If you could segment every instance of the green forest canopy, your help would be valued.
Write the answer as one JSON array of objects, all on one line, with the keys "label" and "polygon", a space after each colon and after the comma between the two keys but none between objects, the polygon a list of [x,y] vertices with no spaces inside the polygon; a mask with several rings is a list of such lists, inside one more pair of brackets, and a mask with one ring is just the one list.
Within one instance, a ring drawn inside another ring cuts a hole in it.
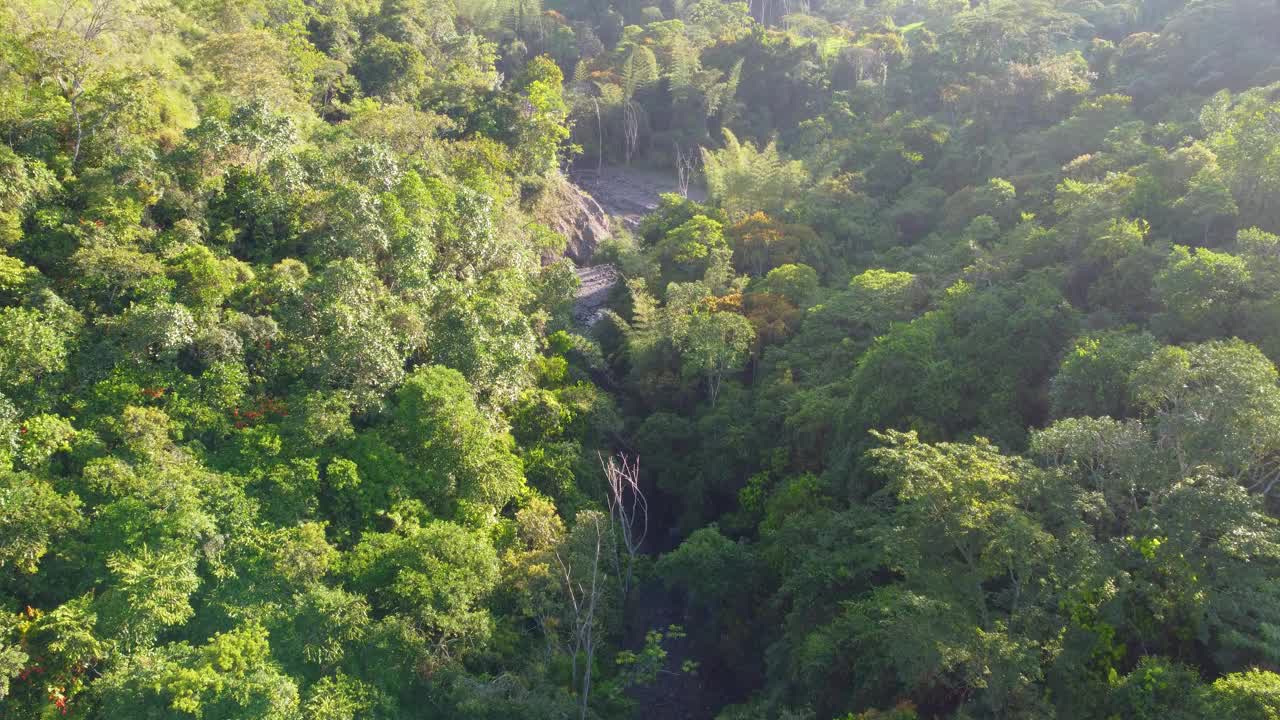
[{"label": "green forest canopy", "polygon": [[[0,5],[0,717],[279,720],[697,717],[810,720],[1280,718],[1280,48],[1280,5],[1270,0],[698,0],[11,0]],[[632,230],[620,225],[595,254],[623,274],[604,319],[588,330],[572,321],[576,279],[554,225],[573,169],[622,165],[699,172],[706,203],[670,194]],[[672,690],[696,674],[701,694]],[[684,626],[644,624],[674,612]]]}]

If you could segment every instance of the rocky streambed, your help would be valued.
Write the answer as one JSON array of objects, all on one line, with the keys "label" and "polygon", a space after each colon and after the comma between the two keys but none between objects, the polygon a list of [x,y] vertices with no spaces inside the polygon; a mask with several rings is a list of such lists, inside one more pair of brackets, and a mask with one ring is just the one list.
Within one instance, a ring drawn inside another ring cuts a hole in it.
[{"label": "rocky streambed", "polygon": [[[575,271],[580,281],[574,312],[575,321],[582,326],[590,328],[601,318],[612,290],[622,279],[619,270],[610,264],[593,264],[592,259],[597,246],[612,235],[612,227],[619,223],[630,230],[636,229],[645,215],[658,209],[662,194],[679,192],[679,181],[673,174],[622,167],[613,167],[600,170],[579,170],[570,175],[579,196],[573,203],[572,211],[556,229],[570,238],[566,253],[578,266]],[[689,188],[689,198],[701,201],[706,194],[697,188]]]},{"label": "rocky streambed", "polygon": [[574,307],[574,321],[581,326],[590,328],[601,318],[607,305],[609,297],[616,284],[620,282],[621,276],[613,264],[602,264],[576,268],[575,272],[580,282]]}]

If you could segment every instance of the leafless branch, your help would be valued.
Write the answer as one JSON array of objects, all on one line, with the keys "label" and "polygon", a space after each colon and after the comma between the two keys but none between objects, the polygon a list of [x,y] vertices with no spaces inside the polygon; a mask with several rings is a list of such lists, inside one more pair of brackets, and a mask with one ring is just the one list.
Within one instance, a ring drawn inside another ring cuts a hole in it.
[{"label": "leafless branch", "polygon": [[[589,513],[584,521],[590,522],[595,534],[594,547],[590,552],[590,562],[589,579],[575,577],[572,564],[564,551],[558,550],[553,554],[563,579],[572,619],[572,632],[571,663],[573,683],[577,687],[581,676],[580,708],[582,720],[587,717],[589,697],[591,692],[592,672],[597,641],[595,632],[597,607],[603,591],[600,569],[600,560],[609,530],[600,513]],[[579,653],[583,656],[582,672],[579,676]]]},{"label": "leafless branch", "polygon": [[677,173],[678,187],[679,194],[687,199],[692,178],[696,170],[696,163],[699,152],[691,150],[686,151],[676,142],[675,147],[675,164]]},{"label": "leafless branch", "polygon": [[617,525],[626,556],[625,567],[619,571],[624,599],[629,593],[635,561],[641,550],[648,531],[648,509],[647,500],[640,486],[640,469],[639,458],[630,459],[620,452],[616,457],[610,457],[607,461],[600,455],[600,461],[606,479],[608,495],[607,500],[611,518]]},{"label": "leafless branch", "polygon": [[629,166],[638,146],[640,126],[640,107],[634,101],[628,100],[622,104],[624,132],[624,150],[625,162]]}]

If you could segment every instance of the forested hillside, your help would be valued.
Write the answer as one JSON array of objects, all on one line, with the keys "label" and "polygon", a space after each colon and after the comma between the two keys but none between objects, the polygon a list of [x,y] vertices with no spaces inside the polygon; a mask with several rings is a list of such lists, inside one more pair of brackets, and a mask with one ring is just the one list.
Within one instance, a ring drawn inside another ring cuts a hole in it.
[{"label": "forested hillside", "polygon": [[[605,719],[807,720],[1280,719],[1280,2],[1254,0],[0,0],[0,718],[114,720]],[[623,166],[668,176],[677,189],[637,222],[617,220],[603,243],[574,183]],[[590,278],[620,278],[602,318],[582,322],[573,259],[610,266]]]}]

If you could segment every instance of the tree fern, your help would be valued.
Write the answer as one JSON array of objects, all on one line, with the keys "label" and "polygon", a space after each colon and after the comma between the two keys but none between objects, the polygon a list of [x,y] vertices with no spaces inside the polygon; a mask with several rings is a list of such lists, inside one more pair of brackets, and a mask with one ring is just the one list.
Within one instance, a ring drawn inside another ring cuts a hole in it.
[{"label": "tree fern", "polygon": [[623,66],[623,84],[625,97],[629,100],[635,95],[636,91],[652,85],[659,79],[659,71],[657,59],[652,50],[642,46],[637,46],[629,54]]},{"label": "tree fern", "polygon": [[590,80],[590,69],[586,59],[579,59],[575,65],[572,76],[572,84],[579,87],[586,85]]},{"label": "tree fern", "polygon": [[717,151],[703,150],[703,170],[711,199],[722,206],[732,218],[744,217],[755,211],[763,211],[770,214],[782,214],[795,200],[808,178],[800,162],[783,159],[774,140],[761,149],[749,142],[741,142],[730,130],[725,129],[725,146]]},{"label": "tree fern", "polygon": [[629,325],[629,332],[634,336],[638,337],[657,332],[659,328],[659,307],[656,299],[648,292],[645,280],[641,278],[635,278],[627,281],[627,287],[631,297],[632,305],[632,319]]},{"label": "tree fern", "polygon": [[523,36],[532,23],[536,21],[541,13],[541,0],[498,0],[502,10],[502,27],[518,36]]},{"label": "tree fern", "polygon": [[465,19],[476,28],[487,31],[503,29],[520,36],[540,17],[542,10],[541,0],[456,0],[457,16]]},{"label": "tree fern", "polygon": [[740,58],[735,64],[728,77],[725,81],[713,84],[707,91],[706,100],[706,109],[709,117],[715,116],[720,118],[722,125],[729,122],[736,106],[735,99],[740,81],[744,60]]},{"label": "tree fern", "polygon": [[681,37],[674,44],[671,51],[671,66],[668,76],[672,90],[677,93],[686,93],[697,88],[697,79],[701,71],[701,66],[698,52],[685,38]]},{"label": "tree fern", "polygon": [[664,312],[656,299],[648,290],[644,278],[637,278],[626,281],[632,302],[632,321],[622,325],[628,357],[633,367],[646,367],[654,363],[655,355],[666,334],[665,329]]}]

